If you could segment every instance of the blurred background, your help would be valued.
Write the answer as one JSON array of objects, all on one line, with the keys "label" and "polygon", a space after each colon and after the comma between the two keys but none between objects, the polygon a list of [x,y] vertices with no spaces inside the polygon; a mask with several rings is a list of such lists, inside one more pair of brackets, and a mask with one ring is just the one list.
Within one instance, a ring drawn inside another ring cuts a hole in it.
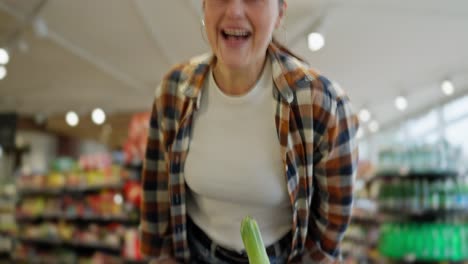
[{"label": "blurred background", "polygon": [[[0,263],[146,263],[138,251],[138,205],[141,194],[139,185],[141,165],[154,89],[171,66],[209,50],[201,26],[201,0],[152,1],[148,0],[80,0],[0,0]],[[356,181],[356,196],[351,224],[341,245],[346,263],[466,263],[468,259],[468,184],[466,171],[468,156],[468,18],[468,1],[464,0],[320,0],[290,0],[284,23],[275,33],[276,37],[347,92],[361,121],[359,134],[360,160]]]}]

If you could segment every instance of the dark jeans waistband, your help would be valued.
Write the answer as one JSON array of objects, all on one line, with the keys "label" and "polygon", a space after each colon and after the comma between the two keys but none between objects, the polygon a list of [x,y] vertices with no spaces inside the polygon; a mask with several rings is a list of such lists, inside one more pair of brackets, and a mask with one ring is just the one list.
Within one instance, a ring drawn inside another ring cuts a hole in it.
[{"label": "dark jeans waistband", "polygon": [[[188,231],[188,235],[190,236],[201,244],[207,249],[211,251],[214,256],[229,263],[249,263],[247,255],[245,251],[241,252],[236,251],[224,248],[216,244],[188,217],[187,223]],[[286,250],[288,250],[291,245],[291,232],[285,235],[285,236],[275,243],[271,245],[266,248],[267,255],[271,257],[273,256],[275,257],[283,255]]]}]

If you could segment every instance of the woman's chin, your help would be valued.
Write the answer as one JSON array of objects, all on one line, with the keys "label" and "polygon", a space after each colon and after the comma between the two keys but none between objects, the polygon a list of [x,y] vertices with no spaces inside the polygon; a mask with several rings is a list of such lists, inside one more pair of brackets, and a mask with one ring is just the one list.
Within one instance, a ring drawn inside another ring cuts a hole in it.
[{"label": "woman's chin", "polygon": [[225,60],[227,61],[223,61],[223,65],[224,64],[226,68],[233,70],[239,70],[247,67],[247,63],[246,65],[245,61],[239,61]]}]

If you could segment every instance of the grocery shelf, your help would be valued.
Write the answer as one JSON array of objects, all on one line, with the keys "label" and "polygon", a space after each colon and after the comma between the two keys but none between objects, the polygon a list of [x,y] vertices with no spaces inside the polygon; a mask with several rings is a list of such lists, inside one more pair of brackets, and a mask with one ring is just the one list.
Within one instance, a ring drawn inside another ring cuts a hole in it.
[{"label": "grocery shelf", "polygon": [[96,251],[104,252],[114,254],[120,254],[121,250],[120,246],[113,246],[107,245],[100,243],[87,243],[77,242],[67,241],[63,243],[65,246],[75,248],[73,249],[81,250],[86,249]]},{"label": "grocery shelf", "polygon": [[[13,219],[17,221],[19,228],[26,230],[20,234],[12,235],[15,247],[24,250],[17,250],[19,255],[26,254],[30,251],[45,255],[46,258],[23,259],[24,263],[49,263],[53,260],[61,261],[58,253],[65,252],[76,260],[80,259],[87,260],[96,255],[106,255],[113,260],[118,260],[118,263],[147,263],[142,261],[127,258],[123,254],[123,245],[131,245],[136,247],[139,219],[138,207],[135,202],[140,190],[137,180],[137,165],[131,173],[129,168],[122,164],[96,168],[91,170],[86,169],[89,164],[84,164],[75,174],[59,173],[50,173],[41,178],[33,178],[44,176],[28,175],[20,176],[16,182],[17,195],[14,201],[16,206],[15,211],[11,212]],[[59,236],[62,225],[66,234],[74,237],[65,237]],[[129,199],[128,192],[132,193]],[[128,258],[135,257],[129,254]],[[18,257],[31,257],[31,255]]]},{"label": "grocery shelf", "polygon": [[377,172],[375,177],[371,178],[370,181],[383,180],[390,180],[394,179],[409,180],[421,179],[436,180],[458,177],[460,174],[456,171],[439,171],[435,170],[431,171],[410,171],[400,170],[402,171],[394,170],[389,170],[385,171],[381,171]]},{"label": "grocery shelf", "polygon": [[84,249],[109,253],[116,254],[120,254],[121,249],[120,246],[112,246],[101,243],[88,243],[62,240],[58,238],[39,238],[21,237],[16,238],[21,242],[55,246],[61,246],[74,249],[80,251]]},{"label": "grocery shelf", "polygon": [[126,164],[123,166],[127,169],[138,171],[142,171],[143,167],[143,163],[138,163],[134,164]]},{"label": "grocery shelf", "polygon": [[369,243],[365,238],[352,236],[347,236],[345,235],[343,239],[344,241],[348,241],[361,245],[368,245]]},{"label": "grocery shelf", "polygon": [[117,184],[110,184],[91,186],[72,187],[60,188],[22,188],[18,189],[19,196],[40,196],[38,195],[47,196],[59,196],[73,194],[77,194],[93,192],[98,192],[104,190],[119,190],[123,189],[123,183]]},{"label": "grocery shelf", "polygon": [[16,238],[21,242],[39,244],[43,245],[58,246],[63,244],[63,242],[61,239],[57,238],[43,238],[25,237],[20,237],[22,236]]},{"label": "grocery shelf", "polygon": [[[0,259],[10,258],[11,259],[15,261],[14,263],[29,263],[27,264],[34,263],[41,263],[48,264],[44,261],[36,258],[28,257],[23,257],[13,256],[13,258],[10,254],[6,253],[3,256],[1,252],[0,253]],[[137,260],[127,259],[123,259],[123,261],[118,263],[127,264],[146,264],[149,262],[146,260]]]},{"label": "grocery shelf", "polygon": [[378,227],[381,223],[381,222],[376,215],[374,218],[364,217],[353,216],[351,219],[351,223],[354,224],[360,224],[368,226],[376,226]]},{"label": "grocery shelf", "polygon": [[44,188],[25,188],[23,189],[18,189],[18,194],[21,196],[34,196],[38,195],[49,196],[56,196],[62,194],[64,191],[64,189],[60,189]]},{"label": "grocery shelf", "polygon": [[416,221],[432,221],[441,217],[460,216],[468,216],[468,209],[459,209],[445,210],[441,209],[437,210],[427,210],[419,212],[399,209],[384,209],[379,210],[380,213],[392,216],[396,216],[409,218]]},{"label": "grocery shelf", "polygon": [[70,188],[65,188],[65,191],[68,192],[74,193],[78,193],[95,192],[108,189],[115,190],[122,190],[124,185],[121,183],[117,183],[115,184],[108,184],[92,186],[85,186]]},{"label": "grocery shelf", "polygon": [[146,264],[149,262],[146,260],[136,260],[128,259],[124,259],[124,264]]},{"label": "grocery shelf", "polygon": [[[5,260],[11,259],[11,255],[9,251],[4,251],[0,250],[0,260]],[[4,263],[6,262],[2,262],[0,261],[0,263]]]},{"label": "grocery shelf", "polygon": [[83,222],[106,223],[115,222],[123,224],[135,225],[139,223],[139,219],[132,219],[126,216],[96,216],[98,215],[90,216],[70,216],[63,214],[43,214],[45,215],[31,216],[20,216],[16,218],[19,222],[30,222],[49,221],[62,220],[76,222]]},{"label": "grocery shelf", "polygon": [[0,237],[14,237],[14,234],[12,232],[4,231],[0,230]]},{"label": "grocery shelf", "polygon": [[119,222],[117,223],[136,225],[139,223],[139,219],[132,219],[125,216],[85,216],[81,217],[65,217],[64,219],[71,221],[77,221],[98,222],[106,222],[104,223],[111,222]]}]

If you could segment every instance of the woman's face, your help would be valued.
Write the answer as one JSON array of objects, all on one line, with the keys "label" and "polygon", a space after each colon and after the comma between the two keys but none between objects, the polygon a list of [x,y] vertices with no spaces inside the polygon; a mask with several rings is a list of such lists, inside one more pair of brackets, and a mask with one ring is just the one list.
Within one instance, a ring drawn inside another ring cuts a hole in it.
[{"label": "woman's face", "polygon": [[283,14],[284,5],[280,5],[278,0],[203,0],[205,27],[210,45],[219,62],[232,69],[240,69],[259,64],[263,64],[267,48],[271,40],[274,29],[278,27]]}]

